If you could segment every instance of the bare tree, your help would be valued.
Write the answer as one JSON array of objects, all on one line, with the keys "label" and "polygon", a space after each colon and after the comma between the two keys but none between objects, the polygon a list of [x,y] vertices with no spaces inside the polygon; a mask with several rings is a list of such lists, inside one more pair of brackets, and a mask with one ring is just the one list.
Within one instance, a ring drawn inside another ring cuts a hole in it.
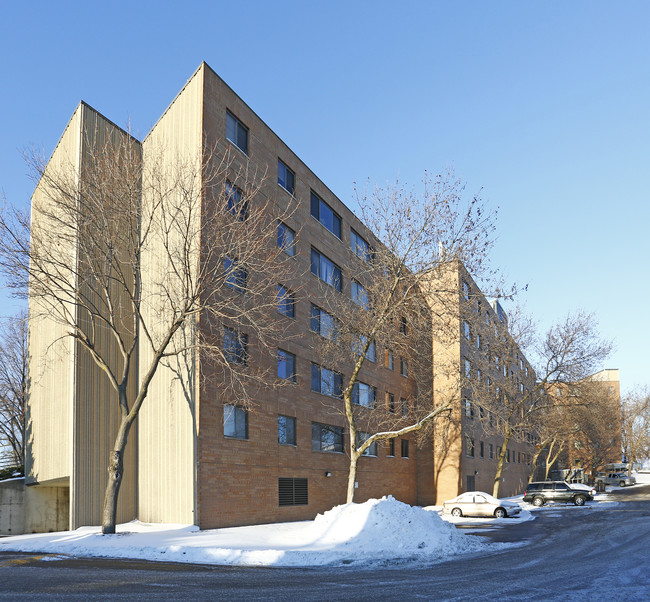
[{"label": "bare tree", "polygon": [[[292,262],[278,242],[278,220],[287,219],[294,207],[278,208],[264,174],[257,173],[240,157],[233,159],[227,147],[206,148],[194,158],[170,156],[170,150],[150,148],[144,163],[140,143],[126,134],[101,137],[97,131],[85,131],[84,158],[80,169],[70,163],[58,168],[34,156],[28,158],[39,185],[32,201],[31,223],[28,215],[6,207],[0,216],[0,256],[5,274],[16,291],[29,291],[32,324],[40,315],[65,326],[66,333],[82,347],[114,390],[114,407],[120,418],[109,461],[102,517],[102,533],[115,533],[117,502],[124,469],[123,459],[129,433],[148,394],[150,384],[159,367],[198,352],[218,373],[224,388],[234,389],[241,404],[250,403],[249,388],[273,383],[261,366],[271,362],[248,365],[249,343],[258,353],[273,353],[282,322],[276,319],[277,283],[290,279]],[[150,268],[143,274],[142,258],[147,256]],[[135,374],[136,356],[140,367]]]},{"label": "bare tree", "polygon": [[650,394],[647,389],[632,392],[625,397],[622,406],[622,447],[627,462],[632,463],[642,462],[650,458]]},{"label": "bare tree", "polygon": [[7,466],[24,468],[25,417],[25,407],[27,384],[27,317],[26,312],[22,312],[17,316],[3,320],[0,336],[0,461]]},{"label": "bare tree", "polygon": [[[432,340],[457,336],[458,289],[438,276],[438,272],[446,266],[463,263],[476,272],[484,270],[493,227],[493,215],[486,213],[480,197],[464,199],[462,184],[450,172],[433,178],[425,176],[423,193],[417,194],[398,184],[384,189],[377,188],[367,193],[357,191],[357,201],[366,230],[353,233],[351,248],[341,270],[349,279],[350,288],[340,292],[340,274],[333,274],[333,286],[322,285],[323,309],[319,307],[312,330],[316,330],[315,347],[332,381],[330,395],[342,399],[350,440],[350,459],[347,488],[347,502],[353,502],[359,458],[376,447],[378,442],[420,431],[443,413],[448,416],[451,405],[458,400],[458,369],[448,371],[456,384],[435,395],[432,368]],[[375,362],[385,363],[403,376],[397,398],[389,394],[384,403],[377,400],[375,388],[365,383],[364,371],[371,370]],[[340,402],[332,402],[333,411],[341,411]],[[443,318],[434,320],[434,312]]]},{"label": "bare tree", "polygon": [[[581,312],[569,315],[563,320],[551,327],[541,341],[536,340],[534,326],[530,320],[523,316],[514,314],[495,326],[495,335],[483,358],[483,378],[472,380],[472,394],[475,403],[481,408],[484,428],[500,437],[503,442],[498,457],[493,489],[493,495],[497,498],[510,442],[518,440],[532,442],[534,419],[542,410],[547,410],[558,402],[548,391],[554,387],[561,387],[565,396],[581,398],[580,389],[585,387],[584,381],[607,356],[611,348],[611,343],[600,340],[594,316]],[[521,370],[514,370],[513,366],[522,367],[525,353],[537,368],[522,375]]]}]

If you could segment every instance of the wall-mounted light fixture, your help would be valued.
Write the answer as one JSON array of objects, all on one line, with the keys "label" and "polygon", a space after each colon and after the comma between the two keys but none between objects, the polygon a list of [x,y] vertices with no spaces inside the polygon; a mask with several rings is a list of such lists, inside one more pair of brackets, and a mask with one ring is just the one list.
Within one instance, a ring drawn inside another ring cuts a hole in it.
[{"label": "wall-mounted light fixture", "polygon": [[325,470],[325,477],[329,478],[329,477],[333,476],[332,475],[331,471],[327,470],[326,472]]}]

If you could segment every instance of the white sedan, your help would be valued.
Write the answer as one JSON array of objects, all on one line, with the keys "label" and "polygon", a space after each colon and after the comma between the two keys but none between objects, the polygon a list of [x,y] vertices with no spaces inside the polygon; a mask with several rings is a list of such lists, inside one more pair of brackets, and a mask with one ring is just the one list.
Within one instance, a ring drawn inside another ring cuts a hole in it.
[{"label": "white sedan", "polygon": [[519,514],[521,510],[520,506],[504,500],[500,500],[486,493],[485,492],[466,492],[449,501],[443,502],[443,512],[450,514],[454,517],[470,516],[503,518]]}]

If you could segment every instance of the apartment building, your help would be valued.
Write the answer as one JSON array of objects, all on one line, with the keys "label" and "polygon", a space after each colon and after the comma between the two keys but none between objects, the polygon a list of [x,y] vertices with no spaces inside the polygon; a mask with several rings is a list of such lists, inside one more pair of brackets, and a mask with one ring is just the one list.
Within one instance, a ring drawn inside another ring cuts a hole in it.
[{"label": "apartment building", "polygon": [[[307,519],[345,501],[350,442],[339,398],[346,367],[338,372],[321,363],[316,345],[332,317],[322,308],[324,291],[354,299],[362,290],[347,267],[351,252],[363,261],[364,249],[372,245],[375,237],[298,157],[204,62],[196,71],[143,141],[134,143],[145,165],[161,156],[201,164],[207,148],[227,152],[237,166],[273,174],[272,198],[277,207],[294,207],[278,227],[278,245],[295,263],[295,281],[279,283],[277,320],[283,320],[292,336],[278,340],[276,354],[271,358],[255,351],[254,334],[223,331],[223,352],[235,361],[260,362],[271,377],[288,381],[288,385],[253,394],[255,403],[249,407],[224,394],[218,378],[192,347],[158,368],[128,443],[118,519],[195,524],[205,528]],[[507,333],[506,319],[499,305],[490,305],[462,266],[456,265],[453,273],[436,276],[454,279],[458,309],[452,339],[429,342],[431,373],[440,399],[454,399],[450,421],[438,421],[434,443],[407,436],[374,446],[360,459],[356,502],[389,494],[409,504],[429,504],[475,488],[490,491],[499,440],[484,429],[470,402],[469,380],[484,354],[481,342]],[[117,428],[115,395],[90,357],[71,339],[64,337],[64,327],[33,309],[30,336],[32,382],[28,407],[27,485],[46,499],[56,500],[70,528],[100,523],[108,456]],[[373,412],[394,413],[408,399],[414,385],[406,363],[377,347],[361,369],[355,402]],[[80,171],[93,156],[87,147],[109,137],[129,136],[83,102],[76,110],[49,162],[54,166],[74,165]],[[513,443],[502,492],[508,495],[521,490],[531,452],[529,445]],[[525,385],[535,378],[523,355],[516,355],[504,373],[501,365],[482,369],[485,378],[518,380]],[[142,253],[142,295],[151,294],[155,275],[166,269],[155,249]],[[229,286],[235,294],[245,288],[245,275],[234,270]],[[147,365],[151,353],[147,345],[140,345],[139,365]],[[470,304],[475,314],[471,334],[463,316]],[[184,335],[194,337],[203,327],[200,319]],[[153,304],[145,308],[151,319],[164,309]],[[196,263],[202,261],[202,248],[197,246]],[[75,256],[74,242],[69,250],[71,262]]]}]

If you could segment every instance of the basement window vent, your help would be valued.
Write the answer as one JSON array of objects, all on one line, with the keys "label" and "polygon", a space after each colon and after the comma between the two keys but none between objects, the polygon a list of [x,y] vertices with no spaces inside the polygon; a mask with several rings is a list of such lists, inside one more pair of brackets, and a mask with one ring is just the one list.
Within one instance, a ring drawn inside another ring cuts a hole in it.
[{"label": "basement window vent", "polygon": [[279,492],[279,506],[302,505],[308,505],[308,478],[278,478]]}]

